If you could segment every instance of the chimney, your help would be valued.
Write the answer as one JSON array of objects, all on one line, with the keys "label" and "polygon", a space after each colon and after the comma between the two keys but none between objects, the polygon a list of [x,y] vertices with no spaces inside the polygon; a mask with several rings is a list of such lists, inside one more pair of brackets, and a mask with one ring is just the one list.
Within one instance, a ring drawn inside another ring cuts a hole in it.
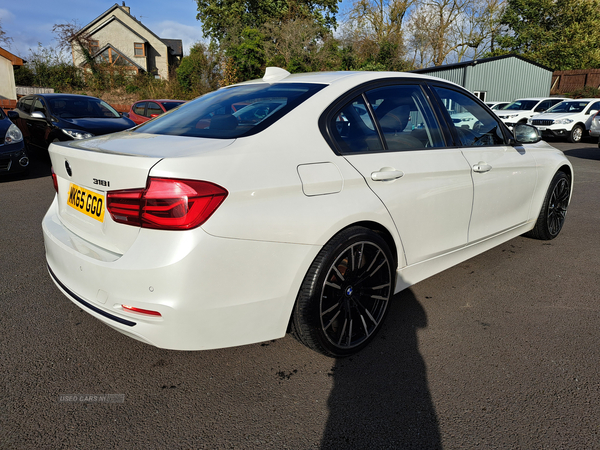
[{"label": "chimney", "polygon": [[130,14],[130,7],[128,7],[125,5],[125,1],[122,2],[122,6],[121,8],[128,14]]}]

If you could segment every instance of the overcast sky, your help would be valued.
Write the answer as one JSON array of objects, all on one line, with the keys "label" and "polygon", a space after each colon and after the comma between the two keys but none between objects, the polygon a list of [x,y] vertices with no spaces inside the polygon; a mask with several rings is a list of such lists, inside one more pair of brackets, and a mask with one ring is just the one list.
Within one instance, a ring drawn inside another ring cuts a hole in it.
[{"label": "overcast sky", "polygon": [[[105,0],[1,0],[0,5],[0,17],[2,28],[13,41],[10,46],[2,45],[6,49],[20,58],[27,59],[31,49],[36,49],[40,42],[44,47],[57,45],[52,30],[54,24],[66,23],[76,20],[80,26],[84,26],[102,14],[116,3],[122,5],[123,1]],[[182,39],[185,53],[187,55],[192,44],[203,40],[200,22],[196,20],[197,4],[194,0],[125,0],[125,4],[131,8],[131,14],[159,37],[170,39]]]}]

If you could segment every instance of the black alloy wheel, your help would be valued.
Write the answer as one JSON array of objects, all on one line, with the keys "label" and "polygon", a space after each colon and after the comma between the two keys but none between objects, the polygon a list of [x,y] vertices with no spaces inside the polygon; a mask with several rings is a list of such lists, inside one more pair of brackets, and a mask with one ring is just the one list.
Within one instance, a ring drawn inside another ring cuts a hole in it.
[{"label": "black alloy wheel", "polygon": [[326,355],[335,357],[348,356],[357,352],[366,346],[380,329],[388,310],[389,302],[394,292],[395,268],[394,259],[387,244],[376,232],[360,227],[354,227],[343,231],[326,244],[313,263],[305,278],[294,309],[292,324],[294,335],[307,346]]},{"label": "black alloy wheel", "polygon": [[558,236],[564,224],[570,199],[571,185],[569,177],[561,171],[556,173],[551,182],[542,207],[534,228],[525,235],[542,240],[551,240]]}]

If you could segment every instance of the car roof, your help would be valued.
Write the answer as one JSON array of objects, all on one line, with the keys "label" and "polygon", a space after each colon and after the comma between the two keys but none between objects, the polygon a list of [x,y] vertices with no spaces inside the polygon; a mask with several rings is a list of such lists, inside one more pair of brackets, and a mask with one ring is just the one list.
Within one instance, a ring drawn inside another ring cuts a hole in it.
[{"label": "car roof", "polygon": [[527,97],[519,98],[513,101],[513,102],[520,101],[524,101],[528,100],[539,101],[543,100],[554,99],[566,100],[569,98],[561,97],[553,97],[547,96],[549,97]]},{"label": "car roof", "polygon": [[579,99],[567,98],[569,99],[565,99],[565,101],[585,102],[589,102],[600,101],[600,98],[577,98]]},{"label": "car roof", "polygon": [[96,97],[85,95],[76,94],[56,93],[41,93],[39,94],[32,94],[32,96],[35,95],[44,98],[48,98],[48,99],[60,97],[63,98],[67,97],[74,98],[88,98],[99,99]]},{"label": "car roof", "polygon": [[283,75],[275,79],[267,80],[264,78],[248,81],[237,84],[238,85],[269,82],[276,83],[307,83],[334,84],[352,79],[356,83],[393,78],[419,79],[433,81],[437,81],[452,85],[457,85],[455,83],[432,76],[405,72],[387,72],[383,71],[379,72],[369,71],[338,71],[334,72],[315,72]]},{"label": "car roof", "polygon": [[173,99],[145,99],[143,100],[139,100],[134,103],[153,101],[151,102],[182,102],[182,103],[186,102],[185,100]]}]

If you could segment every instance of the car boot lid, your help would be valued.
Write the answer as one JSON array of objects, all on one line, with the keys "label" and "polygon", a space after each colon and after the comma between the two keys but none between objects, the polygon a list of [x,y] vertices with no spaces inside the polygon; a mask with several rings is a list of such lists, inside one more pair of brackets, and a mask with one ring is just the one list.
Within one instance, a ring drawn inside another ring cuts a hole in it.
[{"label": "car boot lid", "polygon": [[191,156],[204,152],[209,152],[219,150],[228,146],[236,139],[209,139],[205,138],[150,134],[131,131],[125,131],[87,139],[62,142],[59,144],[86,151],[139,157],[162,158],[171,158]]}]

